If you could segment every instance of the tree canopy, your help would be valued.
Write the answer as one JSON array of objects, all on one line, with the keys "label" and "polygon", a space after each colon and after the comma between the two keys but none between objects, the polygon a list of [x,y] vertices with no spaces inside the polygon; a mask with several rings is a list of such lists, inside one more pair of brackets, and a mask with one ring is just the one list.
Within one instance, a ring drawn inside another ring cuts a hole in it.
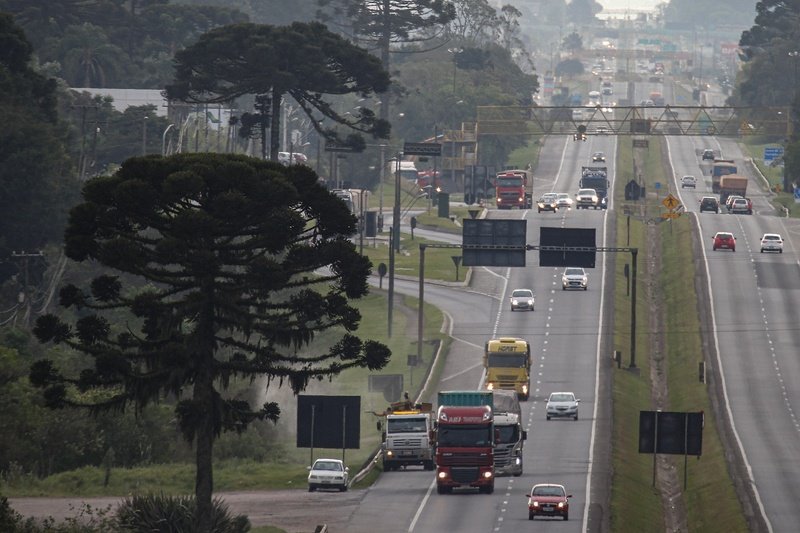
[{"label": "tree canopy", "polygon": [[270,158],[278,160],[281,101],[289,95],[311,119],[313,127],[332,143],[363,147],[363,140],[358,133],[356,139],[339,134],[334,127],[322,128],[322,120],[327,119],[352,131],[367,133],[380,138],[389,137],[389,123],[377,118],[370,109],[362,106],[355,115],[341,115],[325,97],[354,94],[364,98],[386,91],[389,85],[389,74],[381,68],[380,61],[366,51],[328,30],[322,23],[295,23],[285,27],[250,24],[240,24],[223,27],[204,34],[196,44],[177,53],[175,82],[165,87],[168,99],[196,103],[210,103],[229,102],[246,94],[270,100]]},{"label": "tree canopy", "polygon": [[30,67],[32,47],[21,30],[8,14],[0,13],[0,122],[5,125],[0,131],[0,255],[0,283],[16,272],[16,268],[9,258],[11,251],[34,251],[43,247],[52,239],[60,238],[66,219],[67,208],[76,197],[77,184],[73,181],[65,150],[65,133],[57,118],[55,80],[44,78]]},{"label": "tree canopy", "polygon": [[[295,165],[290,167],[237,155],[184,154],[169,157],[153,156],[128,159],[115,175],[91,179],[83,189],[83,202],[72,209],[65,237],[66,255],[76,261],[95,260],[109,269],[83,288],[68,284],[60,292],[60,305],[77,310],[80,317],[72,325],[51,314],[38,318],[34,332],[41,342],[63,344],[91,357],[91,364],[76,375],[59,369],[48,359],[38,361],[31,367],[31,383],[43,388],[48,407],[79,406],[98,412],[110,409],[140,408],[169,396],[177,397],[176,416],[184,437],[196,444],[198,531],[208,531],[211,510],[213,441],[224,431],[244,431],[253,420],[277,420],[281,409],[274,402],[252,407],[247,401],[227,398],[222,394],[233,377],[265,377],[288,385],[298,394],[310,381],[336,375],[352,366],[381,370],[391,357],[386,345],[354,336],[361,317],[348,301],[366,295],[370,264],[347,238],[355,231],[355,220],[344,203],[321,186],[311,168]],[[323,331],[338,335],[338,340],[322,350],[308,345]],[[136,318],[123,326],[114,322],[112,313],[124,310]]]}]

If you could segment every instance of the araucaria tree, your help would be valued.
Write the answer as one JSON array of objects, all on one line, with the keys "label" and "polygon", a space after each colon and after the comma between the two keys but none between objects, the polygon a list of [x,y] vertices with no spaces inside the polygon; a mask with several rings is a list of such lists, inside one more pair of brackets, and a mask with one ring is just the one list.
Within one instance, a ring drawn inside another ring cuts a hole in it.
[{"label": "araucaria tree", "polygon": [[[366,98],[386,91],[390,82],[389,74],[381,67],[380,60],[338,35],[331,32],[321,23],[298,23],[283,27],[251,24],[236,24],[215,29],[203,35],[197,43],[177,53],[175,82],[166,87],[166,98],[191,103],[225,103],[245,95],[252,95],[270,100],[270,160],[278,159],[281,103],[285,96],[290,95],[309,117],[314,128],[332,143],[345,145],[356,151],[364,150],[365,142],[359,132],[383,139],[389,136],[389,123],[376,117],[370,109],[362,106],[356,115],[340,115],[324,97],[353,94]],[[342,139],[333,127],[322,128],[321,123],[325,118],[354,132]]]},{"label": "araucaria tree", "polygon": [[[176,418],[185,437],[196,445],[197,531],[210,531],[212,503],[212,451],[215,438],[223,431],[244,431],[253,420],[277,420],[280,410],[274,402],[256,406],[221,395],[231,379],[265,377],[289,384],[296,394],[304,389],[310,380],[333,376],[351,367],[384,368],[391,354],[386,345],[354,336],[361,316],[348,300],[365,296],[370,265],[347,238],[355,231],[355,220],[345,205],[317,183],[317,176],[307,166],[285,166],[237,155],[189,154],[128,159],[114,176],[94,178],[83,187],[83,202],[72,209],[65,237],[66,255],[77,261],[95,260],[110,269],[84,289],[69,284],[60,291],[60,305],[75,309],[79,318],[72,326],[53,314],[38,318],[35,333],[40,341],[66,345],[91,357],[94,363],[74,377],[58,370],[51,360],[41,360],[32,365],[31,382],[42,388],[49,407],[80,406],[94,410],[138,408],[169,396],[178,398]],[[323,330],[337,336],[330,348],[316,350],[308,345]],[[129,314],[123,325],[108,318],[113,311],[117,318]],[[124,283],[118,273],[142,283]]]}]

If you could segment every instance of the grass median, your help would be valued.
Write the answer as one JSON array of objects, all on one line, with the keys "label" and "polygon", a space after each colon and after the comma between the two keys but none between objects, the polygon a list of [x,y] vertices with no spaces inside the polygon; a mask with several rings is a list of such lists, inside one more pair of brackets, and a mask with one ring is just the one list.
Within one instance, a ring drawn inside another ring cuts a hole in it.
[{"label": "grass median", "polygon": [[[425,248],[425,280],[433,280],[453,282],[458,281],[464,281],[467,268],[459,266],[458,273],[458,278],[455,264],[452,257],[461,257],[462,253],[460,247],[442,248],[434,247],[443,243],[421,238],[417,235],[412,241],[411,234],[401,233],[400,251],[395,254],[395,275],[419,278],[420,244],[433,245]],[[368,247],[365,239],[364,254],[369,257],[373,265],[373,271],[377,271],[378,266],[381,262],[389,266],[389,244],[388,237],[374,242],[370,238]],[[384,288],[389,280],[384,279]]]},{"label": "grass median", "polygon": [[[613,531],[661,531],[664,527],[664,514],[660,495],[653,486],[653,456],[638,453],[638,420],[640,410],[653,410],[651,398],[651,339],[649,307],[657,304],[662,306],[665,322],[658,333],[663,334],[668,386],[668,411],[704,411],[703,456],[688,460],[687,488],[682,495],[687,511],[687,524],[690,531],[708,531],[745,532],[747,528],[743,512],[734,490],[710,401],[707,385],[698,380],[698,364],[703,358],[697,295],[693,281],[701,274],[702,262],[694,257],[692,215],[686,214],[672,221],[660,222],[661,198],[652,192],[645,201],[629,203],[630,221],[630,246],[638,248],[639,277],[637,287],[636,372],[624,369],[614,371],[614,437],[611,521]],[[626,294],[624,266],[630,260],[617,260],[615,269],[616,283],[614,345],[623,355],[624,368],[628,366],[630,355],[630,296]],[[640,154],[640,171],[648,191],[654,191],[654,183],[671,184],[671,179],[663,169],[659,139],[650,137],[648,149]],[[663,297],[661,302],[650,302],[645,285],[653,271],[646,259],[648,246],[656,245],[647,236],[647,224],[657,224],[659,249],[654,256],[660,261],[658,280],[650,279]],[[633,158],[630,144],[619,143],[616,184],[624,184],[633,178]],[[616,225],[619,245],[627,245],[628,219],[619,210]],[[622,202],[621,188],[617,187],[617,201]],[[676,465],[683,466],[683,458],[676,456]]]}]

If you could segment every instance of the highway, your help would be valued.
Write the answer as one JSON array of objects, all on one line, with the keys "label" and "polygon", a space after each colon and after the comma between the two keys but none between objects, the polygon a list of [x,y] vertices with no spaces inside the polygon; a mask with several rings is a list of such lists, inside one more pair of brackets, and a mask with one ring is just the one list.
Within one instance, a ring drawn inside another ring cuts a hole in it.
[{"label": "highway", "polygon": [[[749,215],[714,214],[709,212],[697,214],[700,196],[711,196],[710,177],[706,174],[696,190],[677,190],[682,202],[697,218],[712,304],[711,332],[716,350],[712,355],[718,362],[727,398],[726,406],[732,419],[739,447],[752,474],[757,501],[771,531],[791,531],[796,529],[800,513],[796,504],[800,497],[800,427],[800,384],[793,378],[800,374],[800,360],[797,356],[800,343],[800,310],[797,305],[800,286],[800,266],[797,253],[800,248],[800,220],[780,218],[751,173],[745,170],[751,176],[747,195],[753,199],[755,214]],[[675,175],[696,174],[709,165],[701,165],[695,150],[709,147],[719,150],[724,158],[733,158],[742,174],[745,160],[734,141],[709,137],[672,137],[667,140]],[[761,253],[759,245],[762,234],[768,232],[780,233],[786,241],[783,254]],[[736,238],[736,252],[711,251],[711,236],[718,231],[731,231]]]},{"label": "highway", "polygon": [[[587,495],[599,490],[604,500],[608,484],[594,489],[591,480],[593,444],[597,439],[598,407],[609,408],[608,396],[603,405],[598,405],[599,358],[606,358],[605,338],[600,335],[604,298],[602,287],[608,258],[598,255],[597,269],[590,270],[589,291],[561,291],[561,268],[538,268],[538,254],[529,253],[526,268],[475,268],[470,288],[462,289],[426,284],[426,300],[442,308],[451,320],[454,343],[439,382],[438,390],[477,389],[482,381],[481,361],[484,341],[495,336],[519,336],[531,341],[534,365],[532,373],[532,398],[523,404],[523,426],[528,432],[523,459],[526,471],[519,477],[498,477],[493,495],[471,492],[437,495],[433,474],[417,468],[383,474],[369,490],[347,526],[351,533],[374,531],[378,522],[386,532],[431,532],[438,531],[481,532],[543,531],[552,527],[549,518],[528,522],[526,494],[535,482],[563,483],[572,497],[569,522],[559,528],[566,532],[598,529],[603,510]],[[576,193],[581,166],[592,165],[591,154],[595,151],[615,152],[615,136],[594,136],[585,142],[574,142],[571,137],[552,137],[546,142],[535,177],[534,198],[547,191]],[[540,226],[597,228],[597,245],[606,245],[605,223],[608,215],[602,210],[561,210],[557,213],[513,210],[489,212],[491,218],[527,218],[528,243],[538,244]],[[544,401],[551,391],[573,391],[581,400],[580,420],[545,420]],[[536,311],[511,313],[508,296],[514,288],[533,288],[536,298]],[[397,291],[416,296],[418,288],[416,282],[397,281]],[[608,431],[608,412],[602,412],[604,430]],[[613,159],[607,164],[613,176]],[[604,447],[610,439],[607,434],[602,440]]]}]

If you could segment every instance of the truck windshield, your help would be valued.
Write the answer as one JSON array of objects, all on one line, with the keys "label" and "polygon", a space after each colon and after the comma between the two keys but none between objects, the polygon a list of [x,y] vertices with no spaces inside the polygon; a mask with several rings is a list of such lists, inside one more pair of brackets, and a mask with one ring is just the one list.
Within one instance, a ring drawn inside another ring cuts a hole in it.
[{"label": "truck windshield", "polygon": [[528,358],[526,354],[512,354],[504,353],[500,354],[496,353],[489,353],[488,358],[488,366],[491,367],[514,368],[521,368],[527,366]]},{"label": "truck windshield", "polygon": [[503,444],[516,443],[519,439],[519,430],[517,425],[511,425],[507,426],[494,426],[498,434],[499,432],[499,442]]},{"label": "truck windshield", "polygon": [[426,419],[422,417],[419,418],[389,418],[387,421],[387,432],[390,434],[396,433],[417,432],[427,432]]},{"label": "truck windshield", "polygon": [[493,442],[490,426],[472,425],[444,426],[440,424],[438,431],[437,443],[439,447],[480,447],[491,446]]},{"label": "truck windshield", "polygon": [[496,180],[496,187],[520,187],[523,185],[523,181],[521,177],[498,177]]}]

